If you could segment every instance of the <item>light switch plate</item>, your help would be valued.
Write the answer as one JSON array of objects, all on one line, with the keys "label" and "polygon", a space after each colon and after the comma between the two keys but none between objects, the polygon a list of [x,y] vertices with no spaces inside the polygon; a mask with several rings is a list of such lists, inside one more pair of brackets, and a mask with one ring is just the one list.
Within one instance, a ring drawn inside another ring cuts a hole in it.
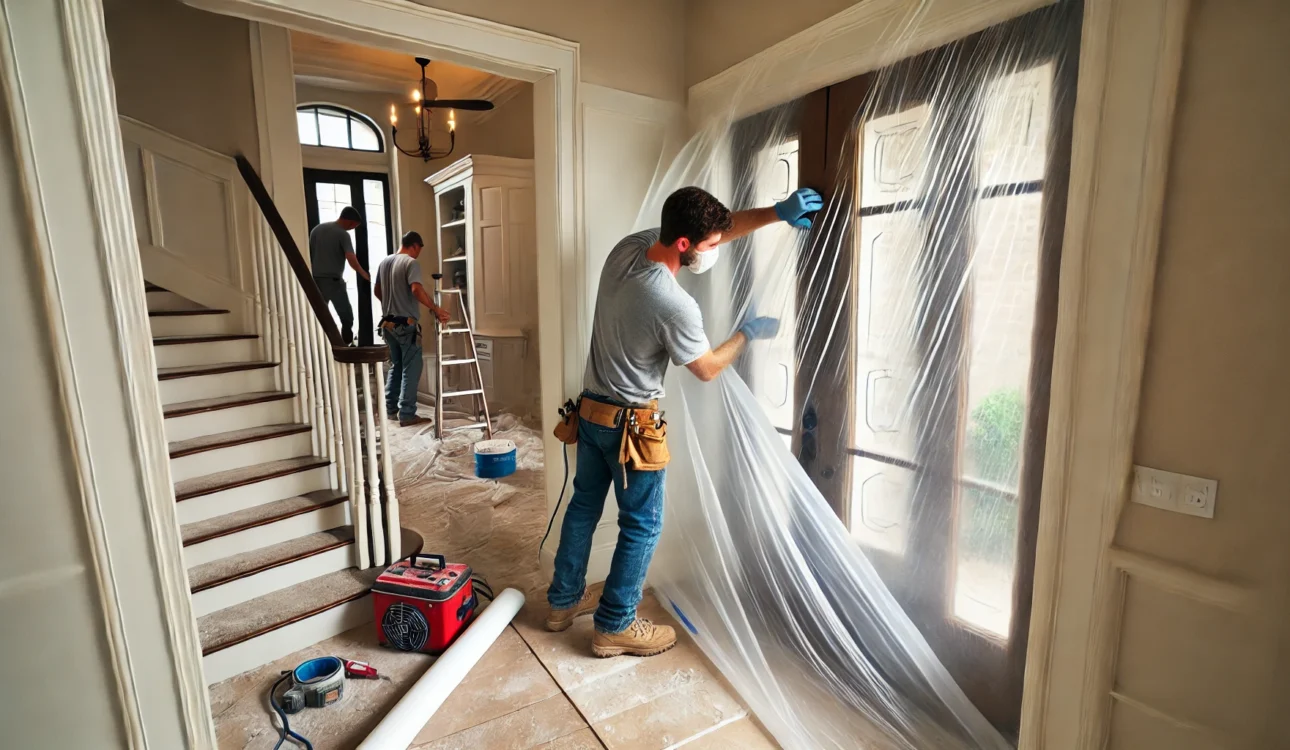
[{"label": "light switch plate", "polygon": [[1135,465],[1131,498],[1133,502],[1165,510],[1207,518],[1213,518],[1217,493],[1217,481]]}]

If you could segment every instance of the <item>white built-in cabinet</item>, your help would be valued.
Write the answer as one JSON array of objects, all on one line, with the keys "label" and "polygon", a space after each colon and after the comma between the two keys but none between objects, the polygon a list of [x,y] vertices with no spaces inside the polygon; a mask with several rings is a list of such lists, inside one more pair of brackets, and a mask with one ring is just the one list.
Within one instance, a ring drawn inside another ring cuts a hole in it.
[{"label": "white built-in cabinet", "polygon": [[[425,182],[433,189],[437,230],[434,262],[443,276],[443,288],[461,287],[476,336],[485,390],[493,411],[507,411],[521,415],[536,414],[538,397],[536,243],[534,173],[532,160],[470,154],[428,177]],[[466,368],[450,368],[445,374],[446,387],[453,387]]]}]

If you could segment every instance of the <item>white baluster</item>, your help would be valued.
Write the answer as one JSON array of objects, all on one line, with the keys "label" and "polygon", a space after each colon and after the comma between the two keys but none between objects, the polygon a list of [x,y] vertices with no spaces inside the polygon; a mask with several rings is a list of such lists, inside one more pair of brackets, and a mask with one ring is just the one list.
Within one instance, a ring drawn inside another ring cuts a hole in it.
[{"label": "white baluster", "polygon": [[364,450],[366,461],[366,471],[368,479],[369,510],[373,561],[375,565],[388,565],[380,504],[380,479],[377,466],[376,445],[377,436],[373,416],[374,403],[371,397],[371,367],[366,363],[361,364],[362,392],[365,406],[363,413],[365,432]]},{"label": "white baluster", "polygon": [[343,386],[346,393],[346,408],[347,434],[349,438],[349,449],[347,453],[347,462],[349,469],[350,487],[349,492],[356,547],[358,551],[358,562],[357,566],[360,570],[369,568],[372,564],[369,557],[369,544],[367,499],[365,494],[363,457],[361,451],[360,420],[357,399],[355,376],[359,367],[346,365],[343,370],[344,374]]},{"label": "white baluster", "polygon": [[[391,563],[401,558],[401,536],[399,508],[395,490],[389,425],[384,404],[378,411],[379,428],[381,438],[382,478],[386,496],[386,537],[388,548],[388,558]],[[378,362],[375,366],[378,384],[385,382],[382,376],[383,364]]]},{"label": "white baluster", "polygon": [[344,488],[348,486],[348,479],[350,472],[347,453],[348,439],[345,426],[344,407],[345,402],[341,398],[345,388],[343,375],[345,366],[328,357],[329,389],[333,427],[333,438],[335,461],[337,469],[337,487]]}]

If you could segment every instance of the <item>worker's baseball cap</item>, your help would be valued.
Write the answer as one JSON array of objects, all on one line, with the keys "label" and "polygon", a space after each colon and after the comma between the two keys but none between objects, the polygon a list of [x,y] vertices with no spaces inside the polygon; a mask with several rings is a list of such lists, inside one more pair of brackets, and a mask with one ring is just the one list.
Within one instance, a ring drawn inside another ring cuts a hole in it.
[{"label": "worker's baseball cap", "polygon": [[424,246],[424,243],[420,234],[415,231],[409,231],[403,235],[401,242],[402,247]]}]

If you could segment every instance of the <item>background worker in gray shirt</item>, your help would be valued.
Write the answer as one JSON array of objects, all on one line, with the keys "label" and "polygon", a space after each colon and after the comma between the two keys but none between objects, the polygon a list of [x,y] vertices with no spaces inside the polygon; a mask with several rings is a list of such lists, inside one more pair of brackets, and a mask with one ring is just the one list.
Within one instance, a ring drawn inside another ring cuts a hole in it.
[{"label": "background worker in gray shirt", "polygon": [[383,259],[378,267],[374,293],[381,302],[383,313],[379,330],[390,351],[391,362],[386,383],[386,413],[391,420],[397,417],[403,427],[427,421],[416,416],[416,393],[423,364],[419,321],[420,305],[424,305],[444,324],[451,318],[448,312],[434,304],[421,282],[422,274],[418,259],[424,245],[422,237],[412,230],[403,236],[400,251]]},{"label": "background worker in gray shirt", "polygon": [[361,220],[359,213],[351,206],[345,206],[336,221],[319,223],[309,234],[309,246],[312,275],[325,301],[331,304],[340,320],[340,331],[345,345],[353,341],[353,313],[343,276],[344,267],[347,262],[361,278],[370,282],[370,276],[361,266],[355,253],[348,232],[358,227]]}]

